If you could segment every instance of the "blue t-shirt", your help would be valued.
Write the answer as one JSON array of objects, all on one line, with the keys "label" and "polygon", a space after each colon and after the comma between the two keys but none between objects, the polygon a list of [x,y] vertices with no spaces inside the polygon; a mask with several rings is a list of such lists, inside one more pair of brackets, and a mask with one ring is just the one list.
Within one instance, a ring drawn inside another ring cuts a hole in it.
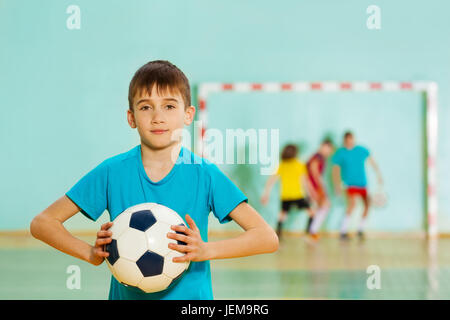
[{"label": "blue t-shirt", "polygon": [[365,168],[365,160],[370,156],[369,150],[361,146],[356,146],[350,150],[344,147],[338,149],[332,158],[332,163],[340,166],[342,179],[347,186],[362,187],[366,187],[367,183]]},{"label": "blue t-shirt", "polygon": [[[112,220],[127,208],[141,203],[152,202],[158,203],[168,207],[180,214],[184,220],[187,213],[191,216],[199,229],[203,241],[208,241],[208,217],[211,211],[221,223],[230,221],[228,214],[240,203],[248,200],[241,190],[211,162],[196,155],[184,147],[181,148],[177,162],[172,169],[162,180],[155,182],[150,180],[143,166],[140,144],[129,151],[110,158],[104,161],[79,180],[66,194],[81,210],[84,215],[95,221],[107,210]],[[140,293],[121,284],[111,275],[109,299],[132,299],[136,300],[155,299],[177,299],[181,300],[192,299],[213,299],[209,260],[200,262],[191,262],[189,268],[180,280],[170,288],[156,293]]]}]

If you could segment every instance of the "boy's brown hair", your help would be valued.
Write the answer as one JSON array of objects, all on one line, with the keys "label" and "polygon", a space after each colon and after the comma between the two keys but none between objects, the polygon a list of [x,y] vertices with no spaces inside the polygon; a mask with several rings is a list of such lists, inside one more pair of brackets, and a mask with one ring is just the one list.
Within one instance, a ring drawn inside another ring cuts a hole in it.
[{"label": "boy's brown hair", "polygon": [[324,145],[328,145],[333,148],[334,146],[333,142],[331,138],[325,138],[324,141],[323,139],[321,144]]},{"label": "boy's brown hair", "polygon": [[296,145],[292,144],[289,144],[284,147],[282,152],[281,155],[281,159],[284,160],[292,159],[296,157],[298,153],[298,149]]},{"label": "boy's brown hair", "polygon": [[350,137],[353,137],[353,133],[350,131],[346,131],[344,134],[344,140]]},{"label": "boy's brown hair", "polygon": [[154,60],[156,61],[151,61],[139,68],[134,75],[130,83],[128,96],[129,108],[133,112],[133,104],[136,94],[141,94],[144,90],[150,93],[154,85],[156,85],[156,89],[158,93],[165,92],[173,93],[178,91],[182,97],[186,108],[191,105],[190,85],[188,79],[180,69],[168,61],[162,60]]}]

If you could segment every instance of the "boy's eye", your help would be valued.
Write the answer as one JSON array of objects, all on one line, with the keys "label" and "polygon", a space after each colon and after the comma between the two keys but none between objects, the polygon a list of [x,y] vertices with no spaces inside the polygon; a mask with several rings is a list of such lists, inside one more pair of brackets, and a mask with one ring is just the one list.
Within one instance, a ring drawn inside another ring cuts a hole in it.
[{"label": "boy's eye", "polygon": [[[150,107],[146,105],[144,107],[143,105],[140,109],[140,110],[144,110],[144,111],[149,109]],[[166,105],[167,110],[168,109],[172,109],[176,108],[175,106],[171,105]]]}]

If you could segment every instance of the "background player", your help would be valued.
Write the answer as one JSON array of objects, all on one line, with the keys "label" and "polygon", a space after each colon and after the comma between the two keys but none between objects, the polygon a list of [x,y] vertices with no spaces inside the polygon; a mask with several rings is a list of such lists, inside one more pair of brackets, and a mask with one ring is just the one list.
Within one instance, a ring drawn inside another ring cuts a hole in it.
[{"label": "background player", "polygon": [[307,172],[306,165],[298,159],[298,150],[297,145],[289,144],[284,147],[281,156],[281,161],[276,173],[267,180],[261,199],[262,204],[267,204],[272,188],[279,178],[281,181],[281,192],[280,196],[281,200],[281,210],[278,218],[277,229],[277,235],[281,237],[282,226],[292,206],[295,206],[299,209],[305,209],[309,216],[309,223],[311,222],[315,212],[311,209],[310,204],[306,196],[306,190],[313,190],[309,185],[310,181],[307,178]]},{"label": "background player", "polygon": [[346,186],[347,202],[346,214],[343,220],[340,232],[341,239],[348,239],[348,224],[358,196],[363,200],[364,208],[363,213],[358,230],[358,235],[360,239],[364,238],[364,230],[367,219],[369,207],[369,200],[367,192],[367,182],[365,166],[366,160],[371,164],[375,171],[380,185],[383,183],[380,171],[374,159],[370,155],[369,150],[364,147],[355,145],[353,133],[348,131],[344,135],[343,147],[338,149],[332,158],[333,167],[332,172],[335,191],[337,195],[342,194],[341,179]]},{"label": "background player", "polygon": [[317,233],[329,210],[330,206],[330,202],[326,190],[325,184],[323,180],[323,174],[325,170],[326,162],[333,151],[333,142],[329,139],[324,139],[318,150],[307,162],[308,178],[310,182],[310,186],[313,188],[313,192],[309,192],[317,207],[313,220],[307,232],[309,232],[313,238],[318,239],[318,235]]}]

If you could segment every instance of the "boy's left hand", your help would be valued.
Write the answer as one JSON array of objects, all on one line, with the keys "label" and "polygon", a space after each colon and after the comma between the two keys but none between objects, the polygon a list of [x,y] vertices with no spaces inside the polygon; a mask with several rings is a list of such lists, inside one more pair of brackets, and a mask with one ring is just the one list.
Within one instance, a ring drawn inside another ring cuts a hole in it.
[{"label": "boy's left hand", "polygon": [[383,185],[383,179],[381,175],[379,173],[378,176],[378,180],[377,178],[379,186],[382,187]]},{"label": "boy's left hand", "polygon": [[172,225],[171,228],[173,231],[184,233],[182,234],[171,232],[170,231],[167,235],[168,238],[184,242],[186,245],[171,243],[168,246],[169,248],[186,254],[184,256],[178,257],[173,258],[173,262],[201,261],[209,260],[208,248],[207,243],[204,242],[201,237],[200,232],[195,223],[193,219],[188,215],[186,215],[186,220],[190,228],[185,226],[177,225]]}]

